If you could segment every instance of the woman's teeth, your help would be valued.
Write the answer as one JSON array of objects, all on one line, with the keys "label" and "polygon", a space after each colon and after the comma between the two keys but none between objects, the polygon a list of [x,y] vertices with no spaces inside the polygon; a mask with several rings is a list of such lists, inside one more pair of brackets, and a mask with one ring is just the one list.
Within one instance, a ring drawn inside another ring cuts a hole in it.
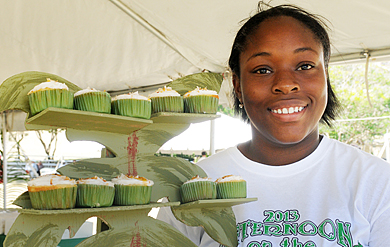
[{"label": "woman's teeth", "polygon": [[275,109],[271,111],[274,113],[279,114],[290,114],[302,111],[305,108],[303,107],[290,107],[288,108]]}]

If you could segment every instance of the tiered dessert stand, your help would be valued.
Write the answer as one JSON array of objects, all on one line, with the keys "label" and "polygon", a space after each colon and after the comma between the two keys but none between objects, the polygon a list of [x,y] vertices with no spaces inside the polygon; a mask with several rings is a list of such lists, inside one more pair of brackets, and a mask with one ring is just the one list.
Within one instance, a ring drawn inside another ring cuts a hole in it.
[{"label": "tiered dessert stand", "polygon": [[[154,154],[165,142],[187,129],[190,124],[218,118],[216,114],[164,113],[153,114],[150,120],[141,119],[115,115],[56,108],[50,108],[30,117],[27,94],[34,86],[50,78],[67,84],[71,91],[77,91],[82,89],[56,75],[39,72],[25,72],[9,78],[0,87],[0,110],[19,109],[28,113],[25,125],[28,130],[59,128],[66,129],[66,134],[69,141],[81,140],[98,142],[105,146],[111,155],[105,157],[82,160],[65,166],[59,169],[60,173],[74,179],[98,176],[109,180],[121,174],[139,175],[154,181],[150,205],[116,206],[100,208],[78,208],[62,210],[39,210],[33,209],[27,192],[22,195],[13,203],[20,206],[19,215],[8,233],[4,243],[5,247],[40,246],[57,246],[65,230],[68,229],[72,238],[80,227],[88,218],[96,216],[110,228],[82,241],[76,247],[93,246],[127,246],[136,247],[153,246],[188,247],[196,245],[169,224],[148,216],[149,211],[153,208],[169,206],[177,219],[190,226],[202,226],[211,237],[222,245],[232,247],[237,245],[236,221],[231,206],[253,201],[257,198],[202,200],[184,204],[180,203],[179,187],[184,182],[196,175],[203,177],[207,176],[201,168],[184,159],[173,157],[159,157]],[[219,91],[222,78],[219,74],[201,73],[182,78],[172,82],[170,86],[181,94],[198,86]],[[156,202],[162,197],[167,197],[169,202]]]}]

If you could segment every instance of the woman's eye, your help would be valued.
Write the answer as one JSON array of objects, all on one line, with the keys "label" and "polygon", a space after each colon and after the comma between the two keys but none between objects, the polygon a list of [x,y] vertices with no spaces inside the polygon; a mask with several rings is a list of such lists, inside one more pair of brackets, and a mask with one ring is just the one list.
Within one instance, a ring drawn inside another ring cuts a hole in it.
[{"label": "woman's eye", "polygon": [[303,70],[309,70],[313,68],[314,68],[314,66],[309,64],[303,64],[305,65],[301,65],[300,68],[299,66],[297,70],[300,70],[298,71]]},{"label": "woman's eye", "polygon": [[259,68],[261,69],[257,69],[253,72],[255,73],[260,74],[268,74],[272,72],[268,69],[266,68]]}]

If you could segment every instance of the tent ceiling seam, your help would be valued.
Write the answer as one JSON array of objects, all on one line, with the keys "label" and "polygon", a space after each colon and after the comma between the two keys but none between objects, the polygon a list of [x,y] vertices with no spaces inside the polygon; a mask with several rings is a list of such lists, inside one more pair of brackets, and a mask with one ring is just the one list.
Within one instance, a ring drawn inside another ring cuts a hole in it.
[{"label": "tent ceiling seam", "polygon": [[197,67],[197,66],[185,57],[163,33],[152,25],[146,20],[134,11],[121,1],[119,0],[110,0],[111,2],[125,13],[136,21],[159,39],[176,52],[190,63]]}]

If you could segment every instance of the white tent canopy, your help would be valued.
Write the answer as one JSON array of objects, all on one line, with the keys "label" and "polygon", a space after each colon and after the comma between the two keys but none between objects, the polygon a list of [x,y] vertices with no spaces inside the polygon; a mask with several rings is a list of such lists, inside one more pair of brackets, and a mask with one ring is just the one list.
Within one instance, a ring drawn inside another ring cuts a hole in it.
[{"label": "white tent canopy", "polygon": [[[227,62],[233,39],[240,26],[240,21],[255,13],[258,0],[239,1],[235,0],[115,0],[0,0],[0,83],[13,75],[28,71],[40,71],[54,74],[62,77],[82,88],[90,87],[115,93],[123,92],[130,89],[139,91],[152,90],[176,78],[206,70],[221,73],[227,71]],[[390,57],[390,0],[290,0],[275,0],[270,3],[274,5],[289,3],[298,5],[314,13],[320,14],[329,20],[332,25],[331,39],[333,47],[332,62],[359,59],[365,59],[364,53],[369,53],[371,58]],[[222,100],[230,88],[226,82],[222,88]],[[5,133],[5,118],[2,126]]]},{"label": "white tent canopy", "polygon": [[[254,13],[257,6],[258,0],[237,1],[233,0],[200,0],[194,1],[172,0],[167,1],[145,0],[38,0],[31,1],[18,0],[0,0],[0,82],[16,74],[27,71],[40,71],[56,74],[84,88],[88,86],[102,90],[115,91],[146,87],[152,85],[157,86],[182,76],[206,70],[214,72],[225,72],[229,53],[234,36],[240,26],[240,21]],[[342,0],[296,0],[288,1],[274,0],[271,5],[289,3],[301,6],[328,19],[332,25],[333,61],[364,58],[363,51],[368,50],[372,57],[386,55],[390,55],[390,0]]]}]

